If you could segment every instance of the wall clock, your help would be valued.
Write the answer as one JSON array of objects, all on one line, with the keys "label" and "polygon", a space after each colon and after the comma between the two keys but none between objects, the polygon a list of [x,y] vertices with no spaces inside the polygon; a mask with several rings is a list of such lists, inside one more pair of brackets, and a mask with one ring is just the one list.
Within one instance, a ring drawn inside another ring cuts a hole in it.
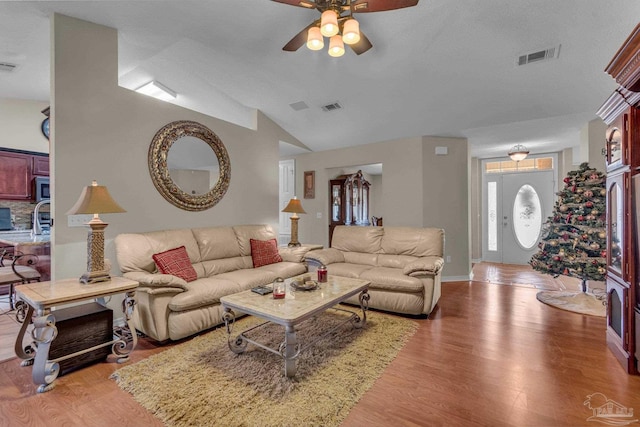
[{"label": "wall clock", "polygon": [[48,117],[44,119],[41,124],[41,130],[44,136],[48,139],[49,139],[50,133],[50,122],[49,117]]}]

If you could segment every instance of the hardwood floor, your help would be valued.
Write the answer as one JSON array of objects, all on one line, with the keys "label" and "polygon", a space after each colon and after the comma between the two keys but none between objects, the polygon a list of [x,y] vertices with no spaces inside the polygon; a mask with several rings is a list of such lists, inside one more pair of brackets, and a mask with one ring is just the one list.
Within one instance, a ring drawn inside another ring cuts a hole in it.
[{"label": "hardwood floor", "polygon": [[[605,345],[605,319],[576,314],[544,305],[534,298],[538,289],[510,268],[505,266],[516,287],[481,281],[444,283],[441,300],[431,318],[418,320],[420,328],[375,384],[352,410],[343,426],[586,426],[595,424],[586,420],[594,413],[584,403],[588,395],[598,392],[636,413],[640,412],[640,377],[627,375]],[[36,395],[29,368],[20,368],[18,358],[0,363],[0,426],[158,426],[163,425],[138,405],[128,394],[120,390],[108,377],[119,366],[114,363],[100,363],[56,379],[57,387],[46,394]],[[134,362],[166,349],[142,339],[132,358]],[[526,278],[532,271],[523,270]]]}]

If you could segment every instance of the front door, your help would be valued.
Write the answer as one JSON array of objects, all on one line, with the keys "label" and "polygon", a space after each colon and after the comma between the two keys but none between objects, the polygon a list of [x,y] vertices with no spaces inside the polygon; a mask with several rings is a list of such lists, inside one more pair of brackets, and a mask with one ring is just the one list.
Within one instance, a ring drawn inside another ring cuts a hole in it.
[{"label": "front door", "polygon": [[527,264],[538,249],[537,245],[544,223],[553,212],[555,182],[553,169],[543,171],[488,174],[485,177],[483,204],[483,260],[497,263],[516,264]]}]

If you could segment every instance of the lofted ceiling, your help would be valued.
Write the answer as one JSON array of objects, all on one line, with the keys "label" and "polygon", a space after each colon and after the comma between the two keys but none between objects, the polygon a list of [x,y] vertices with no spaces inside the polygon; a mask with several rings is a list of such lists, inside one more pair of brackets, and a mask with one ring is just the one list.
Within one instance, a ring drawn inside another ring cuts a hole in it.
[{"label": "lofted ceiling", "polygon": [[[254,126],[254,109],[259,109],[313,152],[424,135],[469,138],[472,157],[501,157],[513,144],[524,143],[533,153],[551,152],[579,145],[580,131],[617,85],[603,70],[640,19],[640,0],[420,0],[416,7],[385,12],[357,14],[360,26],[374,47],[359,57],[349,50],[341,59],[328,57],[326,50],[315,52],[303,47],[292,53],[281,49],[293,36],[319,16],[318,12],[267,0],[159,1],[40,1],[0,2],[0,61],[19,64],[13,72],[0,71],[0,98],[49,100],[49,15],[56,12],[119,29],[119,84],[132,90],[153,78],[180,94],[174,103],[247,127]],[[559,58],[516,67],[518,55],[560,46]],[[326,113],[321,106],[338,102],[343,108]],[[302,102],[309,108],[296,110],[290,105]],[[293,154],[306,149],[288,147]]]}]

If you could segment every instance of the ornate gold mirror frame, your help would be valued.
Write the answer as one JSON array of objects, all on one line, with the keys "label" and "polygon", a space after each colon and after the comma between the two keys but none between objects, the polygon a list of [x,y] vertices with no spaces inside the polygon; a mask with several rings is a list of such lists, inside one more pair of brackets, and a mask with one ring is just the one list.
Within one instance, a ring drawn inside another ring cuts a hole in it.
[{"label": "ornate gold mirror frame", "polygon": [[[205,126],[199,123],[191,121],[175,121],[166,125],[157,132],[150,145],[148,156],[148,164],[153,183],[162,196],[172,204],[182,209],[190,211],[201,211],[211,208],[221,200],[228,188],[230,180],[230,160],[225,146],[215,133]],[[219,164],[219,177],[215,185],[207,192],[203,194],[189,194],[182,190],[173,180],[170,175],[167,160],[170,148],[176,141],[185,136],[198,138],[211,147],[215,153]]]}]

